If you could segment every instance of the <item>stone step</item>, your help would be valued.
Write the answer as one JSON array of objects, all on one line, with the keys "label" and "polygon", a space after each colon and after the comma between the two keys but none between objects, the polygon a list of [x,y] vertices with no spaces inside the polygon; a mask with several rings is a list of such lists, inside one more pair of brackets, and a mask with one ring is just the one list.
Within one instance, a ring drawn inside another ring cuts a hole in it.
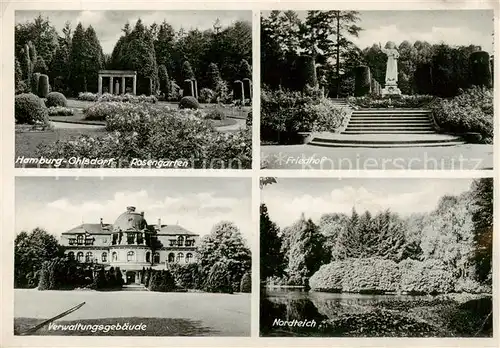
[{"label": "stone step", "polygon": [[364,129],[360,130],[356,129],[352,129],[354,130],[346,130],[341,134],[432,134],[436,132],[432,129],[424,130],[426,129]]},{"label": "stone step", "polygon": [[358,109],[353,111],[356,113],[378,113],[382,114],[387,113],[420,113],[418,114],[425,113],[432,113],[432,111],[427,109],[392,109],[388,108],[382,109],[366,108],[368,109]]},{"label": "stone step", "polygon": [[334,142],[325,142],[313,140],[309,144],[309,145],[325,147],[333,147],[366,148],[387,148],[410,147],[432,147],[451,146],[455,146],[464,144],[464,142],[459,141],[442,143],[442,142],[415,143],[402,143],[382,144],[376,143],[372,144],[368,143],[362,143],[340,142],[342,141]]},{"label": "stone step", "polygon": [[404,122],[397,120],[387,120],[381,121],[379,122],[374,120],[370,121],[366,121],[364,120],[362,121],[352,120],[349,122],[349,126],[352,125],[361,126],[359,125],[374,126],[382,125],[393,126],[411,126],[413,125],[418,126],[427,125],[432,126],[432,123],[428,120],[418,120],[406,122]]}]

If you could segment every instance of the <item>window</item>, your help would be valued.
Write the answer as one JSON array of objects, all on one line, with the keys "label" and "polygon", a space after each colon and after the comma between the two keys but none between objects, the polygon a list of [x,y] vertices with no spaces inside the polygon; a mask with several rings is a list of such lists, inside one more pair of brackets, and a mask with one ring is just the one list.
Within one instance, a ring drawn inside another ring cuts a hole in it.
[{"label": "window", "polygon": [[93,256],[92,252],[87,252],[85,256],[85,262],[89,262],[88,263],[93,261]]},{"label": "window", "polygon": [[176,246],[176,240],[175,239],[173,240],[169,240],[169,244],[170,242],[169,246],[174,247],[172,246]]},{"label": "window", "polygon": [[85,235],[81,234],[77,236],[77,244],[83,244],[84,242],[84,236]]},{"label": "window", "polygon": [[74,252],[69,252],[68,254],[68,258],[71,260],[74,260]]},{"label": "window", "polygon": [[184,242],[184,240],[183,236],[179,236],[177,239],[177,245],[179,246],[183,246]]},{"label": "window", "polygon": [[103,252],[101,256],[102,262],[105,262],[103,263],[107,262],[107,252]]},{"label": "window", "polygon": [[118,260],[118,256],[116,252],[113,252],[112,255],[112,261],[114,262]]},{"label": "window", "polygon": [[131,245],[135,243],[135,233],[127,233],[127,244]]},{"label": "window", "polygon": [[154,263],[160,263],[160,255],[157,251],[154,255]]},{"label": "window", "polygon": [[148,250],[148,252],[146,252],[146,257],[145,255],[146,259],[146,262],[151,262],[151,254]]},{"label": "window", "polygon": [[186,256],[186,263],[191,263],[193,259],[193,254],[191,253],[187,253]]},{"label": "window", "polygon": [[77,261],[79,262],[83,262],[84,260],[84,256],[83,252],[78,252],[77,255]]},{"label": "window", "polygon": [[178,253],[177,256],[177,263],[182,263],[184,260],[184,254],[182,253]]},{"label": "window", "polygon": [[128,251],[127,254],[127,262],[134,261],[135,253],[132,251]]},{"label": "window", "polygon": [[175,262],[175,257],[174,253],[169,253],[168,258],[168,262],[171,263]]}]

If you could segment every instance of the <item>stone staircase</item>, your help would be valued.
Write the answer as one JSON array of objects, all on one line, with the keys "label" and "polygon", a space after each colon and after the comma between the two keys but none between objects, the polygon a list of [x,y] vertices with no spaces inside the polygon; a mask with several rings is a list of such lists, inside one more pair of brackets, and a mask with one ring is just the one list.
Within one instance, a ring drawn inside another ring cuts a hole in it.
[{"label": "stone staircase", "polygon": [[362,109],[353,111],[348,125],[343,134],[432,134],[436,132],[433,125],[430,110],[418,109]]},{"label": "stone staircase", "polygon": [[[362,147],[381,148],[406,147],[451,146],[460,145],[466,142],[458,136],[438,133],[433,121],[431,111],[426,109],[358,109],[353,112],[346,128],[340,133],[325,132],[312,134],[309,144],[318,146],[335,147]],[[346,99],[331,99],[333,103],[341,106],[350,107]]]}]

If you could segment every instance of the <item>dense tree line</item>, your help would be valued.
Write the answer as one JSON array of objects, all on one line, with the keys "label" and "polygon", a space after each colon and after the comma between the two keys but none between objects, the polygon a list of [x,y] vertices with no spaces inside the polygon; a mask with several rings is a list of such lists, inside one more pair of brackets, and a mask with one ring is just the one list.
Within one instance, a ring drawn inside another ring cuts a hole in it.
[{"label": "dense tree line", "polygon": [[[262,82],[273,89],[280,87],[293,90],[301,89],[297,84],[296,77],[300,68],[298,56],[307,55],[314,57],[318,78],[318,85],[323,88],[330,97],[352,95],[354,91],[354,68],[363,65],[368,66],[374,79],[383,86],[385,82],[387,56],[383,53],[379,42],[362,50],[352,42],[363,30],[358,24],[361,20],[359,13],[355,11],[308,11],[305,19],[301,20],[295,11],[271,11],[270,16],[261,18]],[[478,75],[471,67],[471,53],[481,51],[481,47],[473,45],[452,47],[446,44],[433,44],[423,41],[410,42],[405,40],[397,46],[400,56],[398,60],[398,86],[404,94],[431,94],[443,97],[457,96],[459,90],[478,84],[474,77]],[[484,81],[488,88],[492,86],[491,81]]]},{"label": "dense tree line", "polygon": [[322,265],[332,261],[341,261],[351,259],[383,259],[398,263],[408,260],[427,262],[434,260],[444,266],[455,279],[464,282],[471,280],[486,284],[491,284],[491,274],[493,217],[493,182],[490,177],[473,181],[470,190],[456,196],[445,196],[441,198],[435,210],[425,214],[414,214],[404,217],[388,210],[373,215],[367,211],[360,214],[353,208],[351,214],[333,213],[323,215],[317,224],[302,215],[295,223],[280,230],[270,219],[265,205],[261,205],[261,271],[263,280],[270,277],[278,277],[288,284],[307,285],[307,281]]},{"label": "dense tree line", "polygon": [[[74,94],[97,91],[97,71],[101,69],[129,69],[138,71],[137,94],[146,94],[166,90],[170,81],[175,81],[180,87],[185,78],[197,78],[199,88],[210,85],[213,78],[213,65],[217,66],[221,79],[228,82],[251,76],[242,65],[251,65],[252,34],[251,23],[244,21],[238,21],[228,27],[201,31],[197,29],[175,31],[171,25],[165,21],[160,24],[153,23],[148,26],[139,19],[132,28],[129,23],[125,23],[120,37],[111,54],[104,54],[95,30],[90,26],[86,28],[79,22],[73,31],[71,24],[67,22],[60,35],[49,19],[40,15],[33,20],[15,26],[15,53],[19,82],[29,85],[33,73],[37,72],[49,75],[52,89],[67,94]],[[150,91],[150,78],[153,82],[153,91]],[[184,68],[187,64],[190,68],[188,73]]]}]

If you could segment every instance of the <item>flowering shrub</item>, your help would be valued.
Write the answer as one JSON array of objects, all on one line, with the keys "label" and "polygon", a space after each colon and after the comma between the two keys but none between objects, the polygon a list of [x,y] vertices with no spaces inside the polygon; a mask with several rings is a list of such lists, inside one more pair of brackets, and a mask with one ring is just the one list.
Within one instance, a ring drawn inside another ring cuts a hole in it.
[{"label": "flowering shrub", "polygon": [[132,158],[138,158],[143,160],[154,159],[170,160],[185,159],[191,168],[232,168],[239,169],[251,167],[251,130],[240,130],[236,132],[218,132],[209,120],[204,119],[202,110],[181,110],[144,104],[135,104],[110,102],[93,105],[91,110],[94,117],[104,115],[107,123],[106,128],[110,133],[104,136],[92,136],[84,135],[69,141],[59,141],[53,144],[40,147],[37,152],[41,155],[54,158],[78,156],[92,158],[115,158],[121,167],[129,165]]},{"label": "flowering shrub", "polygon": [[204,117],[207,119],[218,120],[222,120],[226,119],[226,115],[221,109],[217,108],[216,108],[207,113]]},{"label": "flowering shrub", "polygon": [[331,100],[324,98],[326,99],[321,99],[319,103],[315,103],[305,104],[304,111],[308,116],[312,124],[309,126],[311,131],[320,132],[320,131],[337,132],[346,127],[352,113],[351,109],[347,107],[341,107],[335,104]]},{"label": "flowering shrub", "polygon": [[481,134],[483,143],[492,143],[494,126],[493,115],[493,90],[479,87],[477,86],[462,92],[457,96],[451,99],[438,99],[431,107],[435,120],[443,130],[454,133],[462,133],[473,132]]},{"label": "flowering shrub", "polygon": [[142,103],[155,103],[159,100],[156,96],[152,95],[151,96],[141,95],[138,96],[128,93],[121,95],[116,95],[108,93],[105,93],[101,95],[93,93],[87,92],[82,92],[84,93],[79,93],[78,98],[80,100],[96,102],[119,102]]},{"label": "flowering shrub", "polygon": [[384,96],[370,95],[372,96],[354,97],[349,97],[348,101],[351,105],[363,108],[416,108],[427,107],[436,97],[429,95],[400,95]]},{"label": "flowering shrub", "polygon": [[401,275],[400,290],[411,293],[422,294],[448,293],[454,289],[455,285],[455,280],[451,271],[447,269],[443,262],[435,259],[431,259],[420,262],[409,259],[405,259],[400,263],[400,267],[405,270]]},{"label": "flowering shrub", "polygon": [[48,115],[51,116],[69,116],[74,114],[74,110],[70,108],[59,106],[52,106],[47,109],[48,111]]},{"label": "flowering shrub", "polygon": [[199,93],[199,101],[202,103],[211,103],[216,101],[216,96],[215,92],[208,88],[202,88]]},{"label": "flowering shrub", "polygon": [[99,95],[95,93],[87,92],[80,92],[78,96],[78,100],[89,101],[95,102],[96,101],[99,99]]}]

